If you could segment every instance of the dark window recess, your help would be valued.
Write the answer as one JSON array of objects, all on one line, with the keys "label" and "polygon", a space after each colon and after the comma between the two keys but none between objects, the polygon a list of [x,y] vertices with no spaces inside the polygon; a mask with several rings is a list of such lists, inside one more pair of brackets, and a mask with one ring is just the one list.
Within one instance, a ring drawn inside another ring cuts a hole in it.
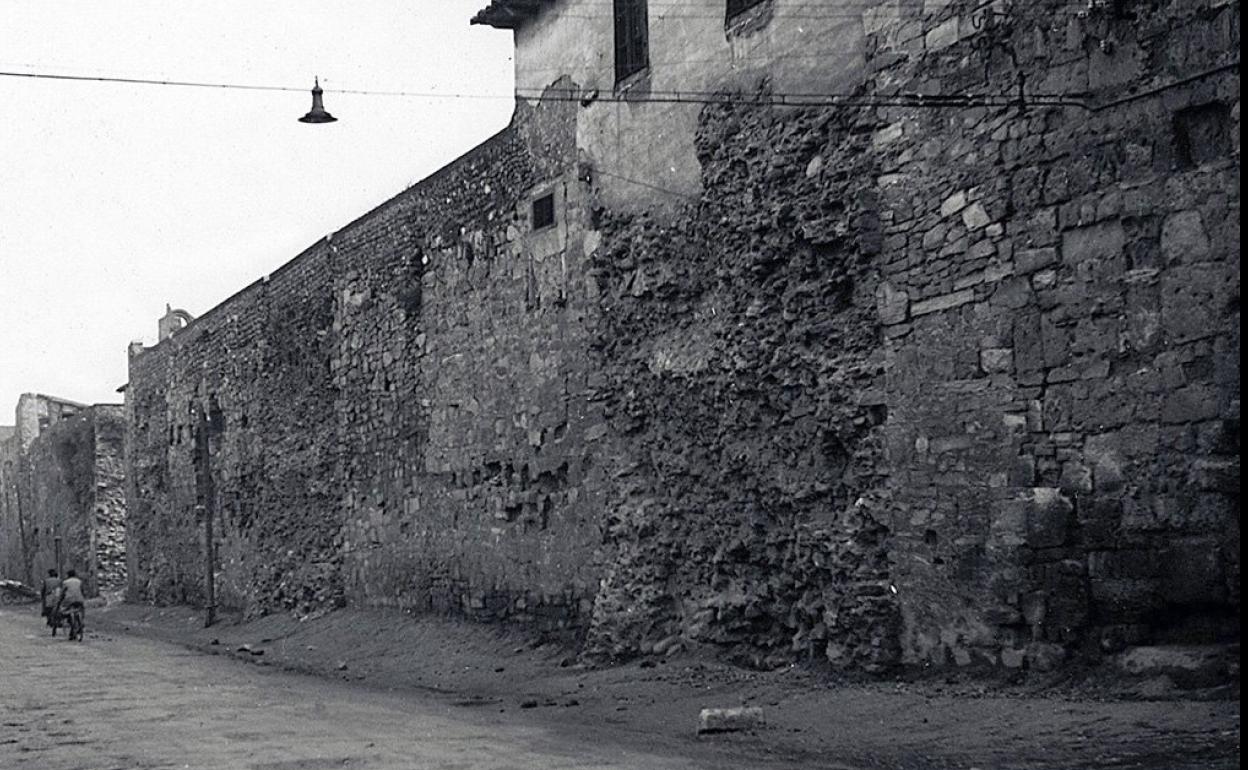
[{"label": "dark window recess", "polygon": [[1229,105],[1217,102],[1182,109],[1175,114],[1173,123],[1175,154],[1180,168],[1191,168],[1229,155],[1232,150],[1233,140]]},{"label": "dark window recess", "polygon": [[555,224],[555,215],[554,194],[550,193],[534,200],[532,207],[533,230],[538,230]]},{"label": "dark window recess", "polygon": [[736,16],[762,3],[764,0],[727,0],[727,8],[726,17],[730,20]]},{"label": "dark window recess", "polygon": [[646,0],[614,0],[615,68],[616,84],[648,66],[648,20]]}]

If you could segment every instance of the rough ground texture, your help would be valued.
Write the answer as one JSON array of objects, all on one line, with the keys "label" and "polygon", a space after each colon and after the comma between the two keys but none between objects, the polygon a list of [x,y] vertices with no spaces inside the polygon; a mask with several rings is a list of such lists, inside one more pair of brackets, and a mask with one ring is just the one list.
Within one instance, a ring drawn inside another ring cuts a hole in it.
[{"label": "rough ground texture", "polygon": [[83,644],[45,636],[37,613],[0,610],[0,644],[6,653],[0,661],[0,762],[6,770],[167,770],[193,768],[208,770],[515,770],[696,770],[725,769],[754,770],[751,765],[719,754],[713,763],[701,761],[689,751],[645,741],[606,726],[587,726],[575,732],[553,729],[524,712],[459,708],[431,694],[388,693],[356,683],[312,678],[269,666],[250,666],[151,640],[89,630]]},{"label": "rough ground texture", "polygon": [[[1065,2],[890,1],[861,5],[865,69],[855,98],[833,108],[775,106],[747,97],[768,82],[742,84],[746,98],[701,109],[696,146],[701,195],[627,218],[602,206],[603,176],[625,180],[576,144],[583,114],[576,102],[521,103],[509,128],[131,361],[132,595],[154,601],[199,600],[205,567],[195,506],[214,490],[223,603],[256,614],[290,608],[308,614],[345,603],[524,620],[583,639],[589,657],[621,659],[701,648],[762,669],[798,660],[878,673],[894,666],[1039,669],[1112,656],[1130,645],[1236,642],[1239,635],[1239,181],[1238,4],[1211,0],[1095,4],[1083,14]],[[213,416],[209,466],[193,461],[195,409]],[[532,204],[550,193],[555,223],[542,227]],[[672,194],[654,179],[639,182],[657,197]]]},{"label": "rough ground texture", "polygon": [[[1031,675],[1028,681],[1011,684],[932,676],[918,681],[855,682],[800,666],[760,672],[678,656],[608,668],[571,665],[573,650],[516,626],[483,630],[463,622],[374,611],[341,610],[307,622],[283,613],[240,625],[226,623],[203,630],[201,614],[180,608],[123,606],[91,611],[91,627],[106,633],[121,631],[162,639],[242,661],[309,672],[396,691],[419,701],[434,698],[449,708],[513,723],[522,719],[551,728],[571,742],[588,736],[600,746],[613,740],[697,758],[710,767],[933,768],[1151,768],[1157,770],[1237,767],[1240,735],[1238,684],[1181,692],[1156,673],[1075,682]],[[761,707],[765,726],[751,733],[699,737],[696,733],[702,708],[729,708],[743,705]]]}]

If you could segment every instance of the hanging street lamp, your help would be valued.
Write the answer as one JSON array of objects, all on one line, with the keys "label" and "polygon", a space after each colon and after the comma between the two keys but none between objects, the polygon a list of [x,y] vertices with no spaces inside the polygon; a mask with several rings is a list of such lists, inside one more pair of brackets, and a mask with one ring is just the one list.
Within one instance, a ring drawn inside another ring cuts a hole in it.
[{"label": "hanging street lamp", "polygon": [[297,120],[301,122],[313,124],[334,122],[338,119],[334,117],[324,109],[322,96],[323,90],[319,85],[319,77],[317,77],[312,92],[312,106],[309,112]]}]

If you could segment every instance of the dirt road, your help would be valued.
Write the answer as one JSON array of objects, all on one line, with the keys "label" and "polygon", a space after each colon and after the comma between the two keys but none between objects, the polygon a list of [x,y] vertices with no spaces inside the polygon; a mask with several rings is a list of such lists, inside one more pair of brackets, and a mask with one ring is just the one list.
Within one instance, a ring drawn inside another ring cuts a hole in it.
[{"label": "dirt road", "polygon": [[[798,668],[758,673],[691,657],[637,661],[598,669],[569,664],[568,648],[526,636],[522,629],[345,609],[306,622],[285,614],[204,627],[198,610],[125,604],[90,611],[88,641],[81,646],[45,637],[33,606],[0,608],[0,770],[104,770],[140,768],[267,768],[271,770],[334,768],[702,768],[905,770],[1217,770],[1239,767],[1239,702],[1211,692],[1124,699],[1084,687],[1066,691],[972,680],[958,684],[939,678],[908,682],[835,683]],[[767,722],[758,732],[698,738],[693,730],[700,707],[761,705]],[[1150,678],[1138,686],[1153,690],[1159,682]]]},{"label": "dirt road", "polygon": [[0,766],[7,770],[128,770],[166,768],[206,768],[235,770],[408,769],[518,770],[730,767],[722,757],[710,764],[660,749],[652,751],[605,734],[568,737],[499,713],[489,715],[411,693],[402,696],[195,653],[175,646],[129,636],[91,633],[83,644],[47,637],[32,611],[0,608]]}]

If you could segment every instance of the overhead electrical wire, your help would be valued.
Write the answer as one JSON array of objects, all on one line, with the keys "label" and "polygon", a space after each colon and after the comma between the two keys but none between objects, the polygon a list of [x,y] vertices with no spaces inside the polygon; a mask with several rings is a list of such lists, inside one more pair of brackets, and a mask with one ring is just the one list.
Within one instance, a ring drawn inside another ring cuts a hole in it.
[{"label": "overhead electrical wire", "polygon": [[[794,2],[773,2],[769,19],[826,20],[859,19],[867,12],[881,10],[880,0],[798,0]],[[647,12],[660,19],[726,20],[726,9],[722,0],[713,0],[709,3],[647,3]],[[557,12],[558,17],[595,20],[614,18],[614,0],[581,0],[570,4]],[[1051,12],[1066,8],[1076,12],[1086,12],[1098,6],[1088,0],[1068,0],[1045,6],[1044,10]],[[962,12],[974,13],[985,9],[998,0],[987,0]],[[578,13],[578,9],[584,9],[586,13]]]},{"label": "overhead electrical wire", "polygon": [[[1076,107],[1095,112],[1152,95],[1198,80],[1238,68],[1241,62],[1237,59],[1218,66],[1100,104],[1090,103],[1085,93],[1028,93],[1023,89],[1006,93],[978,93],[930,94],[901,92],[881,94],[816,92],[746,94],[721,91],[656,89],[601,93],[596,90],[551,88],[541,89],[515,89],[511,94],[477,94],[356,89],[329,89],[330,93],[353,95],[443,99],[523,99],[537,101],[578,101],[585,105],[593,103],[673,103],[810,107],[883,107],[942,108],[999,106],[1040,107]],[[256,84],[221,83],[187,80],[9,71],[0,71],[0,77],[24,78],[45,80],[203,88],[211,89],[303,93],[309,90],[305,87]]]},{"label": "overhead electrical wire", "polygon": [[[505,99],[523,98],[533,100],[636,103],[648,102],[710,104],[762,104],[803,107],[836,106],[909,106],[918,107],[1006,105],[1019,103],[1018,95],[1000,94],[915,94],[869,95],[845,93],[763,93],[752,95],[696,90],[651,90],[640,92],[599,94],[578,89],[518,89],[510,94],[476,94],[369,90],[361,89],[330,89],[325,92],[339,94],[422,98]],[[184,80],[0,71],[0,77],[7,77],[107,83],[279,92],[307,92],[307,87],[209,82]],[[1026,96],[1029,104],[1048,106],[1083,106],[1082,101],[1065,94],[1036,94]]]}]

